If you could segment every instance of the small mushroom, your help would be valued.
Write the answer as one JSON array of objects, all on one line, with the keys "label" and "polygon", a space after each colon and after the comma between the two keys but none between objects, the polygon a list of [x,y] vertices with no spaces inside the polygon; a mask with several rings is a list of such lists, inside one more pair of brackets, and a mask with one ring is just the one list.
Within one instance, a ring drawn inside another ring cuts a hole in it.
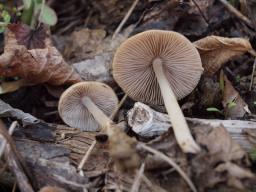
[{"label": "small mushroom", "polygon": [[62,95],[60,99],[58,110],[61,117],[65,123],[72,127],[79,128],[82,130],[91,131],[95,131],[101,128],[101,133],[106,134],[109,144],[109,151],[111,156],[117,163],[121,169],[132,169],[136,168],[139,164],[139,157],[134,146],[136,145],[136,140],[126,135],[126,133],[112,121],[109,117],[118,105],[118,100],[113,90],[108,86],[102,83],[98,82],[82,82],[73,85],[65,91]]},{"label": "small mushroom", "polygon": [[114,57],[113,64],[113,74],[114,78],[119,85],[129,96],[135,100],[153,104],[165,104],[168,113],[173,126],[174,132],[178,143],[184,152],[197,153],[200,149],[191,134],[182,112],[178,104],[177,99],[180,99],[188,95],[197,85],[203,71],[201,60],[198,51],[188,39],[179,33],[169,31],[157,30],[150,30],[138,34],[126,40],[118,49]]},{"label": "small mushroom", "polygon": [[62,95],[59,102],[58,109],[60,116],[65,123],[72,127],[78,128],[84,131],[96,131],[100,130],[100,127],[103,127],[109,123],[113,122],[108,118],[111,114],[118,104],[118,99],[116,95],[112,89],[104,83],[96,82],[81,82],[76,84],[75,84],[67,89]]}]

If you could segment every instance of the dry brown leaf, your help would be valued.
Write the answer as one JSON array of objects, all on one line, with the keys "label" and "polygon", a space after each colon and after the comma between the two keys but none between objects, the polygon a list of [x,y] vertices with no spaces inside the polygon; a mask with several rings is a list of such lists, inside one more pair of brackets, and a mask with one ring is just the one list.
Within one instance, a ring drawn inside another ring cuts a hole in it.
[{"label": "dry brown leaf", "polygon": [[220,127],[212,129],[208,132],[205,131],[200,133],[199,132],[196,134],[197,138],[197,142],[207,147],[209,154],[214,156],[215,162],[220,162],[234,161],[238,161],[246,157],[246,152],[242,149],[240,145],[233,140],[227,130],[222,126],[220,126]]},{"label": "dry brown leaf", "polygon": [[2,82],[0,85],[0,94],[4,94],[6,93],[13,92],[24,86],[28,85],[28,84],[24,79],[20,79],[16,81],[6,82]]},{"label": "dry brown leaf", "polygon": [[85,28],[82,29],[78,31],[74,31],[71,35],[66,44],[64,54],[68,59],[72,59],[74,61],[80,61],[85,59],[92,58],[95,56],[95,52],[97,48],[98,47],[102,45],[102,41],[103,41],[106,35],[105,31],[101,29],[92,29],[92,30]]},{"label": "dry brown leaf", "polygon": [[23,45],[18,44],[14,34],[10,30],[6,34],[5,46],[4,53],[0,57],[0,75],[9,77],[18,76],[24,79],[32,84],[46,83],[51,85],[55,85],[72,84],[81,81],[80,77],[74,70],[74,69],[65,62],[62,56],[56,48],[50,45],[46,45],[45,49],[33,49],[29,50]]},{"label": "dry brown leaf", "polygon": [[199,187],[198,191],[205,191],[205,189],[215,187],[222,182],[225,186],[229,186],[233,188],[232,191],[237,191],[236,189],[240,190],[252,186],[247,184],[247,180],[249,182],[255,179],[251,171],[247,170],[250,165],[247,154],[231,137],[227,131],[223,126],[219,126],[221,127],[215,128],[208,127],[204,129],[194,128],[195,133],[196,137],[196,141],[202,145],[200,146],[205,146],[206,150],[193,159],[191,162],[193,178],[197,182]]},{"label": "dry brown leaf", "polygon": [[236,56],[242,55],[246,52],[251,52],[249,53],[255,54],[255,53],[250,43],[247,39],[241,38],[228,38],[217,36],[208,36],[193,43],[198,50],[200,54],[202,61],[203,66],[205,70],[204,71],[206,75],[211,76],[221,68],[224,63]]},{"label": "dry brown leaf", "polygon": [[23,45],[28,49],[45,48],[45,41],[47,37],[47,29],[45,25],[41,24],[38,28],[34,29],[31,29],[28,25],[19,23],[20,24],[10,24],[8,25],[8,29],[13,33],[15,34],[15,37],[19,45]]},{"label": "dry brown leaf", "polygon": [[[72,65],[79,74],[83,80],[88,81],[97,81],[104,82],[108,84],[114,84],[113,78],[111,74],[112,69],[112,61],[115,51],[120,44],[125,40],[126,40],[129,35],[134,28],[134,26],[129,26],[120,34],[118,34],[113,40],[111,35],[105,38],[105,31],[101,30],[96,30],[82,29],[81,31],[75,32],[73,34],[75,41],[71,44],[71,48],[65,49],[72,51],[68,53],[74,56],[79,60],[84,59],[81,61]],[[83,40],[79,41],[85,43],[76,43],[80,39],[85,39]],[[74,40],[71,37],[70,41]]]},{"label": "dry brown leaf", "polygon": [[225,113],[226,118],[233,118],[242,117],[248,112],[250,113],[248,106],[239,94],[235,89],[232,84],[224,74],[224,83],[225,83],[223,95],[223,100],[222,102]]}]

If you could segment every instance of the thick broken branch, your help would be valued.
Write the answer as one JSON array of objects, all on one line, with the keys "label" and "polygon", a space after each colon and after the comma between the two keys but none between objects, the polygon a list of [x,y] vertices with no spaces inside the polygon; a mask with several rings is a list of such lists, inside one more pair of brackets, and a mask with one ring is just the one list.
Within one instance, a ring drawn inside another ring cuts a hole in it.
[{"label": "thick broken branch", "polygon": [[[146,137],[151,137],[160,135],[168,130],[171,126],[168,115],[158,112],[152,109],[148,106],[142,103],[136,102],[134,106],[128,113],[128,124],[132,127],[133,131],[141,136]],[[195,118],[186,118],[191,128],[192,128],[198,125],[206,125],[214,127],[212,128],[218,127],[221,123],[230,134],[232,138],[240,144],[245,150],[249,150],[253,148],[254,144],[250,141],[247,132],[251,131],[256,132],[256,122],[248,121],[232,120],[199,119]],[[202,127],[204,126],[199,126]]]}]

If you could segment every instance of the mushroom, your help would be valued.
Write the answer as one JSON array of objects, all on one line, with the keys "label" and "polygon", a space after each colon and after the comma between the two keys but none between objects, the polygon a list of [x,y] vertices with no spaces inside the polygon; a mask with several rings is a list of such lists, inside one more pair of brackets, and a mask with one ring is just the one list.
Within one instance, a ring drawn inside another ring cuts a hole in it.
[{"label": "mushroom", "polygon": [[104,83],[96,82],[80,82],[70,87],[61,95],[58,107],[58,109],[60,116],[65,123],[72,127],[78,128],[84,131],[98,131],[102,127],[106,126],[108,124],[113,122],[108,118],[117,106],[118,104],[118,99],[116,95],[112,89]]},{"label": "mushroom", "polygon": [[66,192],[66,190],[62,188],[51,186],[46,186],[42,188],[41,188],[39,192]]},{"label": "mushroom", "polygon": [[150,30],[138,34],[131,37],[121,44],[116,53],[113,60],[113,74],[114,78],[119,85],[129,96],[135,100],[158,105],[165,104],[168,113],[173,127],[174,133],[178,143],[184,152],[196,153],[201,149],[194,140],[191,134],[183,114],[176,99],[180,99],[188,95],[197,85],[203,71],[201,60],[198,51],[188,39],[182,35],[176,32],[159,30]]},{"label": "mushroom", "polygon": [[[125,132],[112,121],[109,117],[112,113],[118,106],[118,100],[114,92],[110,87],[105,84],[98,82],[80,82],[69,87],[62,95],[59,102],[58,110],[61,117],[65,123],[72,127],[79,128],[82,130],[91,131],[95,131],[101,128],[101,133],[106,134],[108,138],[109,144],[109,151],[111,156],[118,164],[120,168],[125,169],[128,167],[128,169],[132,169],[137,167],[139,163],[139,157],[134,146],[136,145],[136,140],[127,136]],[[81,162],[80,170],[83,165]]]}]

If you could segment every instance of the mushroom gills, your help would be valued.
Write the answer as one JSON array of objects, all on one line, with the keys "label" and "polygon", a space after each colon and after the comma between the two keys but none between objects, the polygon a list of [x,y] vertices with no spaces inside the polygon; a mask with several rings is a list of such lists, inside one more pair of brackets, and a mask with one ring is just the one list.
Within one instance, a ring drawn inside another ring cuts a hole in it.
[{"label": "mushroom gills", "polygon": [[82,100],[82,104],[88,109],[93,116],[95,120],[99,123],[101,127],[104,127],[112,123],[113,123],[111,119],[104,113],[102,111],[91,99],[90,97],[85,96],[80,100]]},{"label": "mushroom gills", "polygon": [[189,128],[182,112],[172,89],[168,82],[168,81],[163,71],[163,63],[162,58],[158,57],[154,59],[152,63],[154,72],[157,78],[159,86],[161,91],[165,106],[169,116],[170,120],[172,123],[175,136],[178,143],[184,151],[185,152],[196,153],[200,151],[200,147],[199,146],[194,140],[190,132]]}]

